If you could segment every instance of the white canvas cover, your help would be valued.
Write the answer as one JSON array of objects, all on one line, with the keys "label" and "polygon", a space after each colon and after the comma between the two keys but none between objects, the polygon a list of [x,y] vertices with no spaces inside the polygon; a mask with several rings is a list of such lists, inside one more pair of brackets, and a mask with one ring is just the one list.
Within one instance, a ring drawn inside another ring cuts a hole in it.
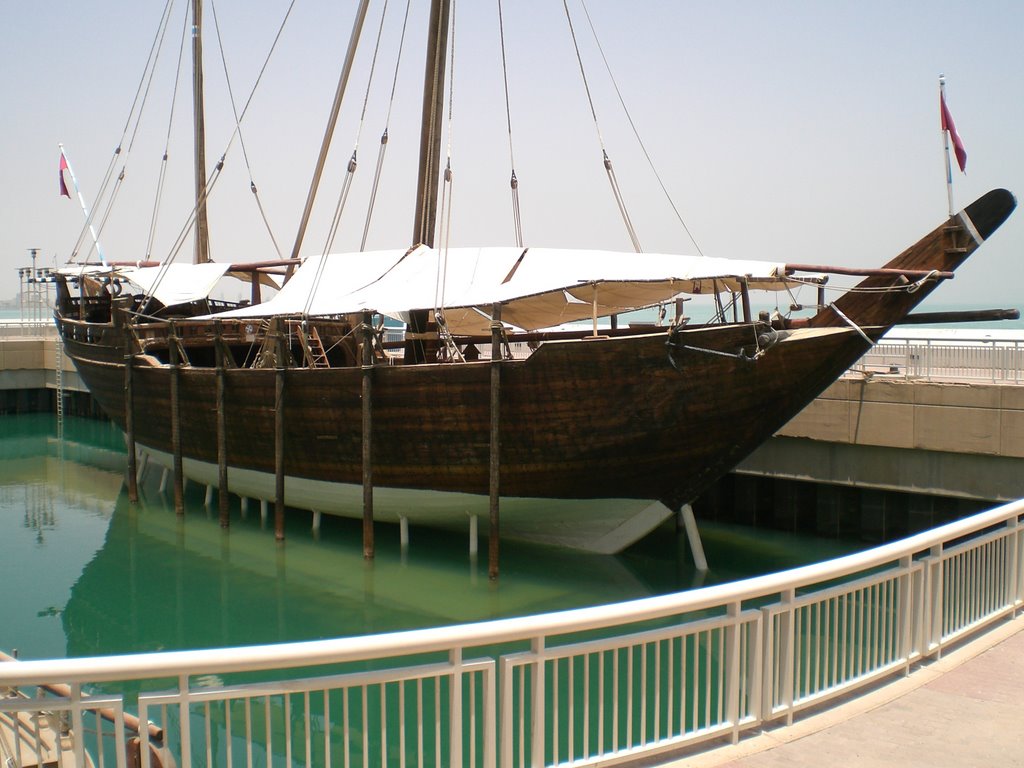
[{"label": "white canvas cover", "polygon": [[[223,317],[242,317],[308,314],[312,316],[337,315],[370,310],[397,317],[405,316],[409,310],[443,307],[449,327],[455,333],[488,333],[490,305],[501,302],[503,321],[527,331],[590,317],[596,308],[599,317],[666,302],[683,293],[696,294],[739,290],[743,279],[755,289],[780,290],[798,283],[786,280],[783,263],[662,254],[642,254],[587,250],[506,247],[435,249],[420,246],[408,252],[397,250],[309,257],[276,297],[262,304],[224,313]],[[309,290],[318,285],[310,302]]]},{"label": "white canvas cover", "polygon": [[[166,306],[181,304],[206,299],[231,265],[225,263],[209,262],[201,264],[172,264],[161,267],[126,268],[122,270],[122,275],[144,292],[152,296]],[[164,273],[161,278],[161,269]]]},{"label": "white canvas cover", "polygon": [[171,264],[160,267],[111,266],[89,265],[63,267],[60,273],[75,277],[86,277],[98,280],[106,278],[116,278],[130,282],[135,293],[141,292],[151,295],[166,306],[171,306],[206,299],[231,265],[224,263],[209,262],[202,264]]}]

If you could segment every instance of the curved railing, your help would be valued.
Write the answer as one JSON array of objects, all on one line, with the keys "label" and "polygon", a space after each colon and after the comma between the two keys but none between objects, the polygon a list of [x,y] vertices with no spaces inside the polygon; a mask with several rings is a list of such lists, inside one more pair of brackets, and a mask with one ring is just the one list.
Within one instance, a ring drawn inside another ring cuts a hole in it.
[{"label": "curved railing", "polygon": [[[0,688],[19,689],[23,697],[0,699],[0,716],[19,711],[64,713],[78,751],[106,752],[104,765],[125,765],[123,709],[129,704],[157,728],[141,729],[139,764],[152,765],[169,750],[179,765],[266,765],[275,759],[307,765],[452,765],[485,766],[597,765],[665,753],[712,737],[731,736],[827,702],[890,675],[911,672],[916,663],[988,624],[1018,611],[1024,597],[1023,500],[869,551],[776,574],[681,593],[552,614],[370,636],[266,646],[0,664]],[[41,684],[67,684],[64,696],[42,696]]]},{"label": "curved railing", "polygon": [[897,332],[890,332],[859,360],[852,370],[859,372],[925,380],[966,381],[1024,384],[1024,330],[993,335],[968,336],[964,335],[902,336]]}]

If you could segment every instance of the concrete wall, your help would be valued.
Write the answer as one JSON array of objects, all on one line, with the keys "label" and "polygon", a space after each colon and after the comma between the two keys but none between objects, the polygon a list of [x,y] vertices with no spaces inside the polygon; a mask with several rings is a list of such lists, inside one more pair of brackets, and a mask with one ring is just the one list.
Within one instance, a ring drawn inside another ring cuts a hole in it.
[{"label": "concrete wall", "polygon": [[[24,338],[18,337],[0,338],[0,390],[56,388],[57,337],[53,335],[48,337]],[[71,360],[66,355],[62,357],[63,387],[67,390],[82,392],[86,391]]]},{"label": "concrete wall", "polygon": [[977,499],[1007,501],[1024,497],[1024,387],[1008,384],[915,382],[911,379],[851,378],[838,381],[737,468],[742,473],[880,489],[899,490]]}]

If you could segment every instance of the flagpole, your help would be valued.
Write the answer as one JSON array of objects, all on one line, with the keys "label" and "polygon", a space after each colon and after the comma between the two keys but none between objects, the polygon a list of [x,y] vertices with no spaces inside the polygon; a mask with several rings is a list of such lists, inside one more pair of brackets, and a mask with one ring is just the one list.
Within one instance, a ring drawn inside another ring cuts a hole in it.
[{"label": "flagpole", "polygon": [[73,170],[64,150],[63,145],[59,143],[60,152],[66,166],[85,218],[88,227],[92,236],[100,260],[103,265],[107,263],[103,253],[87,207],[79,188],[78,182]]},{"label": "flagpole", "polygon": [[[948,213],[951,218],[954,214],[954,210],[949,139],[949,132],[943,118],[940,123],[943,136],[948,204]],[[940,100],[940,111],[944,108],[945,77],[941,73],[939,78]]]}]

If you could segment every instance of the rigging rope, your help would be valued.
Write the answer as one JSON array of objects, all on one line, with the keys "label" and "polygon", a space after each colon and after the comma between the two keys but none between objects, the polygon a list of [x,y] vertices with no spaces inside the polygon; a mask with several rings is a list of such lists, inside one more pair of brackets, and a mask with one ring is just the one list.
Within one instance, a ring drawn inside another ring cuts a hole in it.
[{"label": "rigging rope", "polygon": [[635,250],[639,253],[642,249],[621,193],[613,167],[604,142],[592,97],[570,12],[568,6],[568,0],[562,0],[568,24],[591,112],[603,154],[603,163],[617,204]]},{"label": "rigging rope", "polygon": [[185,50],[186,34],[188,27],[188,16],[187,12],[183,20],[181,39],[179,46],[178,60],[175,71],[175,77],[165,139],[164,151],[162,156],[154,201],[153,212],[151,216],[150,229],[145,255],[147,262],[151,257],[165,181],[173,121],[177,103],[177,99],[180,82],[181,68]]},{"label": "rigging rope", "polygon": [[403,23],[395,65],[391,90],[384,128],[381,136],[376,164],[360,246],[360,251],[365,250],[368,235],[380,182],[384,159],[388,142],[390,121],[397,87],[397,81],[409,16],[411,0],[407,0]]},{"label": "rigging rope", "polygon": [[617,96],[631,128],[644,155],[669,204],[688,237],[693,244],[699,255],[704,256],[699,245],[683,219],[677,207],[659,173],[641,137],[623,97],[599,39],[585,0],[580,0],[585,15],[604,64]]},{"label": "rigging rope", "polygon": [[265,227],[279,258],[283,258],[282,253],[271,227],[254,181],[251,167],[241,130],[241,124],[228,71],[223,43],[220,31],[216,7],[214,1],[210,0],[210,5],[213,17],[215,34],[217,39],[225,81],[233,114],[242,155],[249,177],[250,187]]},{"label": "rigging rope", "polygon": [[[91,213],[87,217],[69,258],[69,262],[75,260],[87,233],[95,220],[95,213],[99,208],[102,200],[106,195],[117,161],[134,116],[137,122],[126,155],[130,152],[146,100],[155,70],[155,62],[161,48],[169,20],[173,0],[166,1],[139,83],[120,138],[101,181]],[[118,175],[119,182],[123,179],[125,166],[123,163],[121,171]],[[92,244],[86,254],[86,261],[96,245]]]},{"label": "rigging rope", "polygon": [[506,52],[502,5],[501,0],[497,0],[503,78],[507,128],[509,140],[509,148],[511,175],[510,180],[514,225],[517,246],[522,247],[523,243],[522,225],[518,189],[518,180],[516,175],[510,109],[510,103],[507,68]]},{"label": "rigging rope", "polygon": [[286,12],[243,108],[237,119],[236,126],[220,159],[208,178],[205,192],[201,199],[196,201],[171,247],[166,258],[161,262],[161,269],[148,292],[144,296],[143,309],[148,306],[150,300],[166,273],[169,266],[179,254],[187,239],[196,217],[196,213],[201,204],[205,204],[220,177],[226,157],[239,133],[241,122],[244,118],[266,70],[272,55],[280,39],[296,0],[292,0]]},{"label": "rigging rope", "polygon": [[386,0],[383,5],[370,68],[368,73],[364,99],[352,152],[336,205],[331,224],[314,278],[311,289],[308,293],[303,311],[303,317],[308,314],[319,288],[325,269],[328,255],[332,249],[334,241],[338,232],[358,165],[357,157],[358,147],[365,122],[365,118],[376,67],[388,4]]},{"label": "rigging rope", "polygon": [[446,165],[443,177],[443,187],[440,213],[442,246],[439,252],[438,272],[435,285],[435,299],[434,314],[439,336],[444,345],[448,359],[463,361],[463,356],[454,341],[446,323],[444,311],[451,226],[453,188],[452,153],[454,129],[454,115],[456,27],[456,0],[452,0],[450,11],[449,96],[446,153]]},{"label": "rigging rope", "polygon": [[452,197],[453,187],[452,155],[454,120],[454,91],[456,28],[456,11],[455,0],[452,0],[450,14],[449,92],[446,151],[446,166],[443,177],[444,187],[441,198],[441,236],[442,245],[435,288],[435,315],[443,311],[445,299],[447,264],[451,230]]}]

